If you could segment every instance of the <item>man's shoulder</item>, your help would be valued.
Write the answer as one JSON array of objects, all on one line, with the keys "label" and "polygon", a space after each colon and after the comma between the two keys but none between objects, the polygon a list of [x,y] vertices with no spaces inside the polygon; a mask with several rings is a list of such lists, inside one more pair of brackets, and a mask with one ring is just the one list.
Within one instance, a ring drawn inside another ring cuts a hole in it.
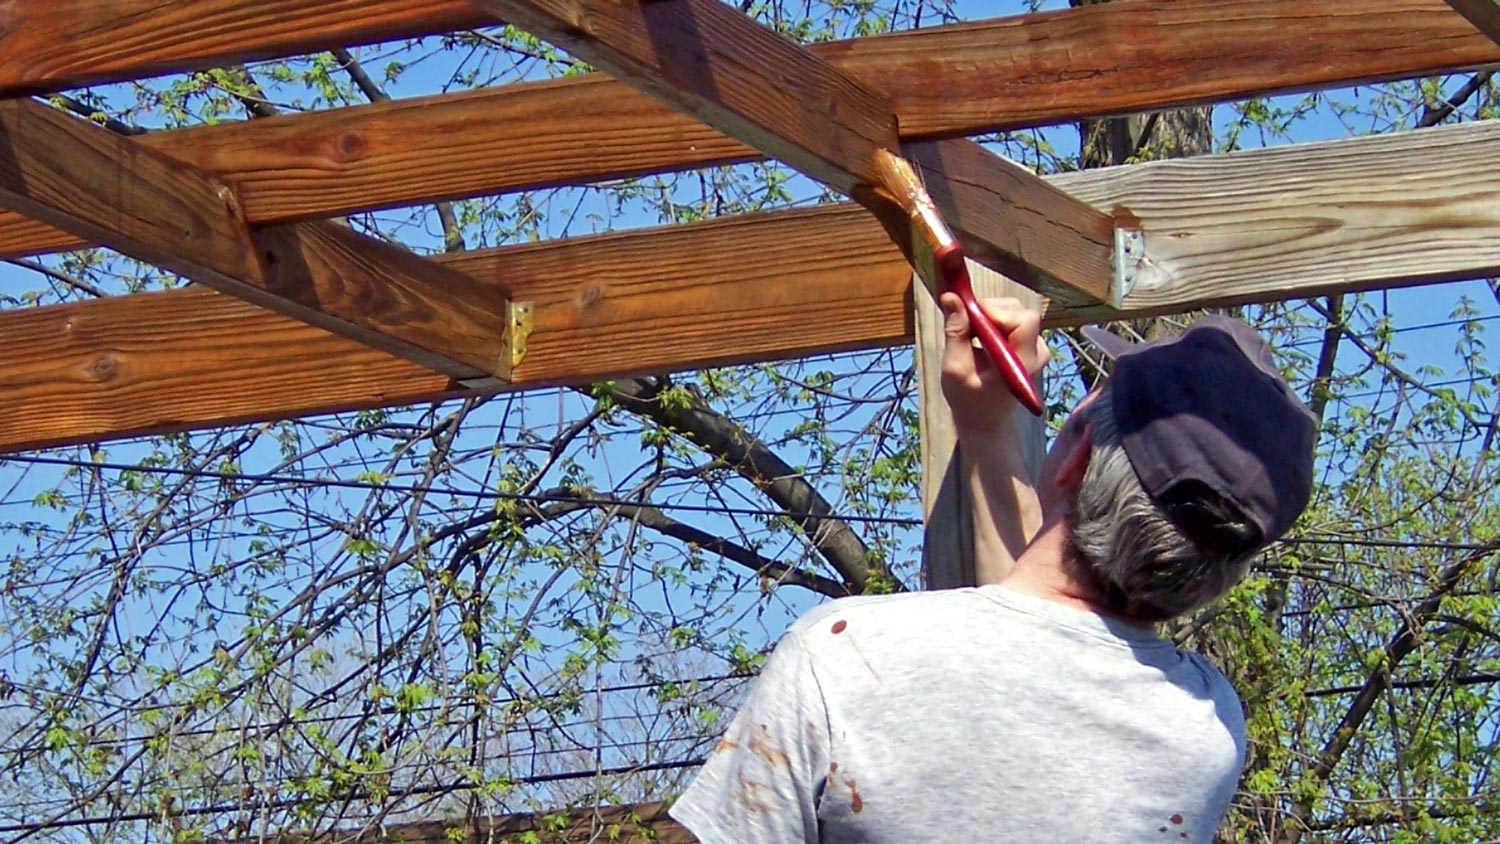
[{"label": "man's shoulder", "polygon": [[940,590],[868,596],[850,596],[826,602],[804,612],[789,628],[788,632],[801,634],[825,624],[831,624],[839,620],[849,623],[852,619],[867,620],[895,620],[937,612],[954,611],[967,604],[972,604],[977,593],[974,589],[960,588]]}]

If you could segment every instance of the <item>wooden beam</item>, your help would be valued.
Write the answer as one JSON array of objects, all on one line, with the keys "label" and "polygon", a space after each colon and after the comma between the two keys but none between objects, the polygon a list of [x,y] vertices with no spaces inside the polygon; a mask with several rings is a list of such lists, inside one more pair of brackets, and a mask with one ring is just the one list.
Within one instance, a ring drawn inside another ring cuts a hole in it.
[{"label": "wooden beam", "polygon": [[[1424,74],[1500,62],[1500,48],[1437,0],[1125,0],[1115,3],[1015,16],[809,46],[847,72],[869,81],[895,102],[904,138],[950,136],[1166,107]],[[0,13],[0,95],[9,96],[125,79],[478,26],[490,17],[458,0],[173,0],[10,0]]]},{"label": "wooden beam", "polygon": [[1110,301],[1113,269],[1115,218],[1044,181],[1029,171],[965,139],[908,144],[903,148],[951,228],[963,243],[968,256],[1045,295],[1062,307],[1082,307]]},{"label": "wooden beam", "polygon": [[1500,0],[1447,0],[1448,3],[1466,19],[1492,40],[1500,45]]},{"label": "wooden beam", "polygon": [[[920,441],[922,456],[922,496],[925,525],[921,556],[922,579],[927,589],[957,588],[999,582],[1011,569],[993,560],[979,561],[975,552],[973,499],[963,472],[963,463],[952,413],[941,391],[941,369],[945,340],[945,315],[925,284],[918,278],[913,281],[914,328],[915,338],[914,367],[918,376]],[[1047,445],[1047,422],[1018,404],[1013,410],[1014,431],[1028,478],[1035,486]],[[975,292],[979,297],[1005,296],[1017,298],[1029,307],[1045,310],[1045,304],[1035,292],[971,261],[970,271]]]},{"label": "wooden beam", "polygon": [[[956,126],[984,125],[992,129],[1015,129],[1077,120],[1431,74],[1500,63],[1500,48],[1452,13],[1444,0],[1124,0],[932,29],[919,54],[889,35],[832,44],[823,54],[846,71],[866,79],[883,79],[881,90],[894,101],[904,138],[950,136]],[[885,67],[883,78],[866,74]]]},{"label": "wooden beam", "polygon": [[251,229],[242,218],[234,189],[210,174],[138,146],[135,142],[26,98],[0,101],[0,201],[30,216],[259,305],[348,336],[461,379],[508,378],[510,362],[507,343],[509,305],[502,291],[476,288],[468,279],[403,250],[330,223],[299,223]]},{"label": "wooden beam", "polygon": [[[1071,191],[1102,204],[1123,201],[1140,216],[1150,260],[1121,310],[1108,315],[1051,308],[1046,321],[1054,326],[1113,316],[1145,316],[1216,304],[1233,304],[1500,275],[1500,120],[1382,136],[1091,171],[1059,178]],[[511,387],[519,388],[911,343],[910,268],[876,222],[857,205],[834,206],[442,257],[448,266],[536,304],[535,331]],[[356,343],[206,290],[179,291],[0,313],[0,393],[10,411],[0,415],[0,451],[435,399],[455,393],[448,379]]]},{"label": "wooden beam", "polygon": [[1125,206],[1140,218],[1146,252],[1124,310],[1145,315],[1194,307],[1320,295],[1333,292],[1441,282],[1500,274],[1500,121],[1484,121],[1396,134],[1199,157],[1111,169],[1101,176],[1076,172],[1053,177],[1053,182],[1101,207]]},{"label": "wooden beam", "polygon": [[350,46],[495,24],[494,19],[460,0],[172,0],[12,0],[0,8],[0,96],[38,93],[98,83],[316,51],[335,46]]},{"label": "wooden beam", "polygon": [[892,150],[900,145],[891,104],[880,92],[717,0],[653,0],[649,2],[615,2],[611,0],[475,0],[475,4],[549,41],[628,84],[848,195],[858,185],[878,184],[873,162],[878,149]]},{"label": "wooden beam", "polygon": [[[718,0],[653,0],[641,3],[610,0],[475,0],[476,4],[548,40],[624,82],[862,202],[891,224],[897,243],[910,243],[909,220],[890,211],[901,206],[887,193],[877,156],[900,147],[896,116],[889,101],[875,89]],[[987,210],[1008,218],[991,227],[971,225],[960,232],[967,250],[1016,279],[1069,302],[1094,303],[1108,300],[1112,276],[1113,225],[1111,217],[1069,196],[1019,167],[1005,168],[998,158],[966,140],[941,141],[934,159],[948,165],[929,168],[931,179],[977,181],[987,196]],[[967,195],[961,187],[933,186],[933,198],[944,215],[958,211],[955,200]]]},{"label": "wooden beam", "polygon": [[[1500,62],[1500,48],[1438,0],[1124,0],[1115,3],[935,28],[808,47],[850,74],[876,82],[894,101],[903,140],[959,135],[1224,99],[1431,73]],[[759,157],[755,151],[602,74],[141,136],[138,142],[204,169],[220,172],[239,187],[247,220],[258,223],[300,220],[434,200],[635,176],[668,169],[735,162]],[[86,245],[84,241],[0,210],[0,256],[11,257]],[[89,29],[82,14],[59,20],[58,41],[102,39],[93,49],[112,49],[112,28]],[[216,20],[239,20],[259,6],[246,0],[215,0],[238,12]],[[372,0],[357,7],[375,17],[396,0]],[[26,53],[0,50],[0,60],[23,61]],[[97,0],[57,0],[61,9]],[[156,0],[120,0],[123,9]],[[319,9],[345,8],[348,4],[317,3]]]},{"label": "wooden beam", "polygon": [[[511,382],[517,388],[590,381],[619,375],[711,366],[899,343],[910,339],[907,299],[911,269],[880,227],[860,206],[845,205],[440,257],[445,264],[487,286],[507,285],[515,297],[536,302],[535,331]],[[429,400],[457,394],[458,385],[424,367],[208,289],[187,289],[0,313],[0,395],[18,402],[12,414],[0,414],[0,451]]]}]

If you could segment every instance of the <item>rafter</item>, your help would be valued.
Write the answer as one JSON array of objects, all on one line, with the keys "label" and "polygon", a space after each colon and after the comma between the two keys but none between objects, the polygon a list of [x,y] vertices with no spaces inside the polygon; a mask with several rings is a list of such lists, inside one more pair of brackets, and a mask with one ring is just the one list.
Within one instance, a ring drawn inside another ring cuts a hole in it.
[{"label": "rafter", "polygon": [[[1124,202],[1137,211],[1147,232],[1147,259],[1118,316],[1151,315],[1208,305],[1254,302],[1500,274],[1500,122],[1484,122],[1409,133],[1083,172],[1058,178],[1073,192],[1099,203]],[[536,331],[511,386],[521,388],[911,342],[910,269],[875,221],[858,206],[838,205],[443,257],[446,265],[488,284],[505,278],[515,297],[536,301]],[[0,450],[436,399],[455,394],[449,381],[413,364],[210,291],[184,290],[0,314],[0,393],[10,411],[0,415]],[[1057,326],[1100,316],[1053,307],[1046,318]]]},{"label": "rafter", "polygon": [[[853,75],[872,81],[895,102],[905,138],[922,138],[1032,125],[1182,104],[1240,98],[1316,86],[1412,76],[1500,62],[1500,48],[1451,11],[1445,0],[1128,0],[815,45],[808,47]],[[0,35],[0,95],[35,92],[199,68],[480,25],[489,18],[462,0],[179,0],[165,7],[157,0],[10,0]]]},{"label": "rafter", "polygon": [[507,332],[510,308],[502,289],[483,286],[401,249],[330,223],[306,222],[252,229],[244,222],[234,188],[216,177],[139,146],[130,140],[26,98],[0,101],[0,202],[39,220],[259,305],[353,338],[466,381],[509,377],[510,360]]},{"label": "rafter", "polygon": [[[605,0],[475,0],[476,4],[556,44],[620,80],[858,200],[893,225],[893,235],[900,243],[911,243],[904,215],[889,213],[898,206],[887,192],[877,160],[881,152],[900,149],[896,115],[889,100],[874,88],[717,0],[656,0],[640,3]],[[938,143],[953,146],[954,178],[980,182],[989,188],[995,211],[1021,220],[1007,227],[1004,239],[986,239],[980,226],[966,229],[965,247],[980,260],[990,257],[1014,278],[1067,301],[1100,302],[1109,299],[1112,275],[1113,225],[1110,217],[1018,168],[1004,168],[1003,186],[992,176],[1005,163],[976,145],[956,140]],[[952,191],[934,191],[940,210],[950,212]],[[1045,229],[1048,238],[1037,241],[1031,233]],[[941,180],[950,175],[937,168],[931,172]]]},{"label": "rafter", "polygon": [[176,0],[170,3],[150,0],[11,0],[0,14],[0,95],[15,96],[239,62],[451,31],[496,23],[493,19],[461,0]]},{"label": "rafter", "polygon": [[1466,19],[1493,41],[1500,45],[1500,0],[1447,0],[1448,3]]},{"label": "rafter", "polygon": [[[1196,102],[1414,75],[1500,62],[1500,49],[1439,0],[1126,0],[1116,3],[942,27],[810,47],[847,73],[878,82],[894,102],[904,141],[1038,125],[1086,116],[1172,107]],[[140,136],[138,142],[199,167],[221,173],[239,187],[246,218],[255,224],[299,220],[427,201],[640,175],[675,168],[727,163],[759,157],[759,153],[601,74]],[[0,210],[0,257],[85,246],[85,241]],[[78,42],[80,51],[112,49],[114,27],[129,22],[105,18],[95,33],[75,14],[59,21],[62,42]],[[398,0],[372,0],[363,4],[309,4],[328,13],[343,8],[351,28],[364,9],[376,20]],[[223,4],[225,38],[259,6],[246,0],[200,0]],[[26,72],[25,53],[0,51],[0,81]],[[70,9],[85,0],[58,0],[39,9]],[[126,11],[151,0],[123,0],[106,7]],[[185,51],[190,44],[167,38],[159,49]],[[435,10],[451,9],[451,0],[435,1]],[[1191,69],[1163,75],[1166,67]]]},{"label": "rafter", "polygon": [[624,82],[848,195],[858,185],[875,183],[873,160],[877,150],[899,146],[895,115],[888,99],[872,87],[751,20],[718,0],[660,0],[644,3],[597,0],[478,0],[476,4],[546,39]]}]

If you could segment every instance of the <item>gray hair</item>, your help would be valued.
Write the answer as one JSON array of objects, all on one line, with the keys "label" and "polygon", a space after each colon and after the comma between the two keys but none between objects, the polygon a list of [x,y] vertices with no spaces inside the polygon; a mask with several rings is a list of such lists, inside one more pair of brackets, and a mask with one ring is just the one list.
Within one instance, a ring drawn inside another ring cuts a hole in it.
[{"label": "gray hair", "polygon": [[1105,608],[1131,618],[1156,621],[1182,616],[1219,598],[1244,576],[1262,538],[1259,529],[1234,507],[1204,485],[1180,484],[1161,501],[1153,500],[1143,488],[1122,446],[1111,403],[1108,383],[1094,401],[1078,412],[1085,416],[1073,423],[1091,425],[1092,447],[1089,462],[1068,516],[1069,538],[1078,566],[1101,589]]}]

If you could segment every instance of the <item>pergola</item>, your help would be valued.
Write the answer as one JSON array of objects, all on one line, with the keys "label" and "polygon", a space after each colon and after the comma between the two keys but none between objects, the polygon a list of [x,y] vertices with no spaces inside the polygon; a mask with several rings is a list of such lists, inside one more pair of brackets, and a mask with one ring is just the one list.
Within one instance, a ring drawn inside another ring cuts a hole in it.
[{"label": "pergola", "polygon": [[[913,343],[924,304],[908,258],[902,216],[876,184],[873,162],[883,149],[909,157],[973,260],[1038,292],[1053,326],[1246,303],[1500,275],[1500,121],[1039,177],[965,139],[986,132],[1500,65],[1500,0],[1132,0],[799,47],[717,0],[0,0],[0,259],[102,245],[185,276],[193,287],[0,312],[0,453],[681,369]],[[72,87],[491,25],[502,19],[554,43],[605,73],[137,136],[121,135],[32,98]],[[761,159],[778,159],[852,198],[852,202],[426,258],[353,231],[330,218],[384,208]],[[436,825],[405,840],[450,840]]]},{"label": "pergola", "polygon": [[[971,257],[1042,293],[1052,325],[1500,274],[1500,123],[1481,122],[1400,134],[1089,171],[1044,180],[963,138],[981,132],[1500,64],[1500,2],[1489,0],[1293,0],[1135,0],[799,47],[715,0],[13,0],[0,10],[0,252],[14,258],[100,244],[188,277],[194,287],[0,313],[0,451],[23,449],[661,371],[907,343],[914,339],[911,265],[876,216],[892,221],[889,197],[870,187],[875,152],[897,149],[913,161]],[[29,97],[76,86],[492,24],[501,19],[541,36],[607,73],[126,138]],[[775,157],[859,201],[426,259],[325,219],[356,211],[750,160]]]}]

